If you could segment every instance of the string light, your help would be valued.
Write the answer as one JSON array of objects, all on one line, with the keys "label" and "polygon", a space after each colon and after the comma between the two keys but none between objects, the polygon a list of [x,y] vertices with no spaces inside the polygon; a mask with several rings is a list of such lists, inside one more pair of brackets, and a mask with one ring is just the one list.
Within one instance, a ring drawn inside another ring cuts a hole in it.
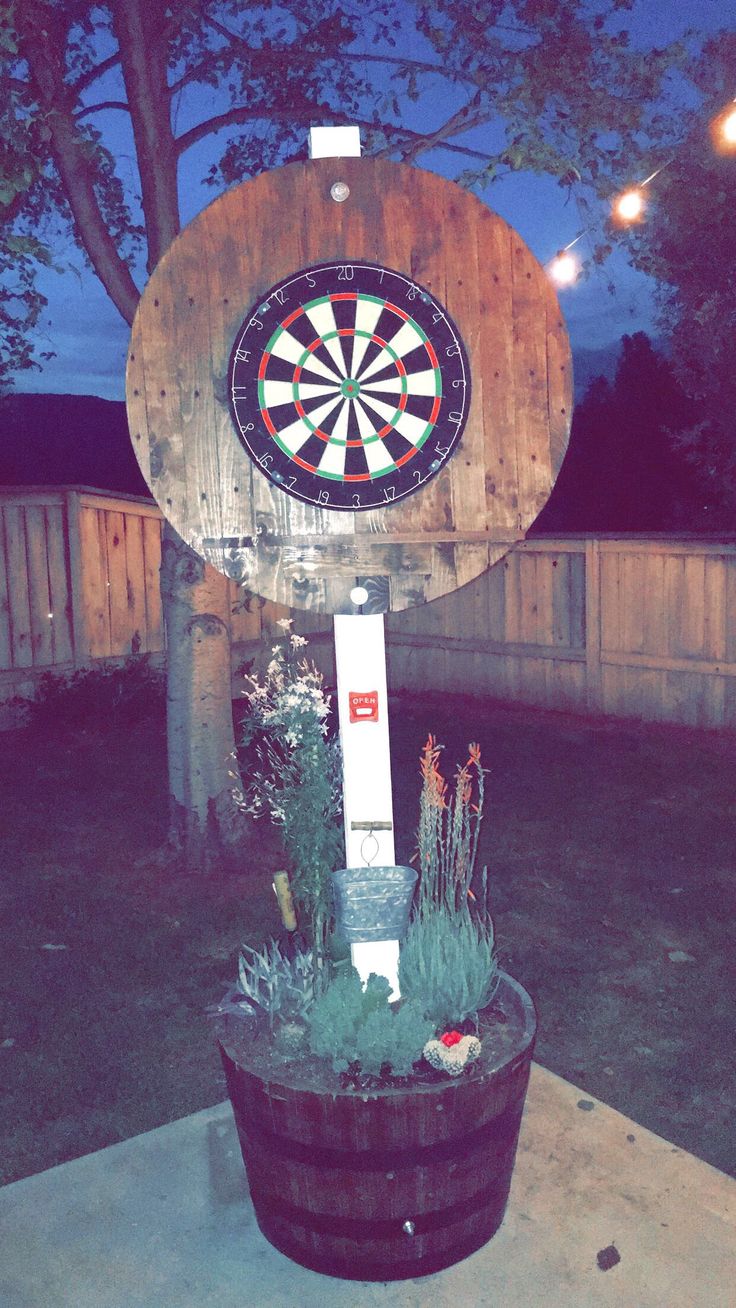
[{"label": "string light", "polygon": [[[619,226],[641,221],[645,215],[646,201],[644,190],[659,174],[673,163],[674,159],[670,158],[640,183],[630,186],[612,201],[612,220]],[[592,230],[592,223],[584,229],[548,263],[547,270],[550,277],[559,287],[570,287],[576,282],[580,271],[580,264],[576,257],[568,252],[585,235]],[[736,153],[736,98],[710,122],[709,126],[714,148],[721,153]]]},{"label": "string light", "polygon": [[711,138],[715,150],[720,154],[736,152],[736,99],[730,105],[713,119],[710,125]]},{"label": "string light", "polygon": [[580,268],[579,259],[567,250],[561,250],[550,262],[548,266],[548,272],[555,284],[561,287],[567,287],[573,285],[579,276]]},{"label": "string light", "polygon": [[635,222],[643,217],[645,205],[642,192],[638,187],[629,189],[619,196],[614,204],[614,215],[623,223]]}]

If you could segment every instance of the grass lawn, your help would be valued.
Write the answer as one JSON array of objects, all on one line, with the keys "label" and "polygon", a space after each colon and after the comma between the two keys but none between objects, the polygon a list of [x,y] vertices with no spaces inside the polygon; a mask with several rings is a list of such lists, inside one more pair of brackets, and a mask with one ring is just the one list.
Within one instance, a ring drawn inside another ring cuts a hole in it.
[{"label": "grass lawn", "polygon": [[[429,729],[445,743],[448,771],[462,758],[469,739],[479,739],[490,776],[482,856],[489,866],[500,960],[533,994],[540,1014],[537,1060],[671,1141],[736,1175],[736,1141],[732,1130],[736,1091],[728,1069],[736,1004],[736,976],[728,968],[736,863],[736,735],[577,718],[485,702],[428,695],[391,704],[398,860],[410,857],[418,807],[418,751]],[[0,734],[0,1180],[8,1182],[224,1100],[225,1087],[205,1008],[234,979],[238,946],[278,930],[275,899],[257,858],[239,874],[204,879],[178,877],[162,852],[166,817],[164,742],[162,721],[154,714],[149,724],[95,729],[49,722]]]}]

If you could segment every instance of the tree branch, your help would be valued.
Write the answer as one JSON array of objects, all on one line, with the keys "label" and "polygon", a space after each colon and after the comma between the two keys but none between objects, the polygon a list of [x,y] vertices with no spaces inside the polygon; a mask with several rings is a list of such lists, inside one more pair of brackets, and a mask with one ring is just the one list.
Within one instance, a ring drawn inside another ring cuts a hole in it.
[{"label": "tree branch", "polygon": [[81,75],[70,87],[76,98],[85,90],[108,71],[120,62],[120,52],[116,51]]},{"label": "tree branch", "polygon": [[[427,150],[444,143],[444,138],[453,136],[480,124],[484,120],[483,115],[477,112],[480,100],[481,93],[478,89],[468,103],[452,114],[443,126],[431,133],[423,134],[402,151],[402,156],[405,161],[410,161]],[[476,111],[475,115],[471,114],[474,107]]]},{"label": "tree branch", "polygon": [[[202,122],[176,138],[175,147],[179,157],[199,141],[210,135],[234,126],[261,119],[313,125],[318,114],[318,106],[306,105],[302,108],[287,106],[267,109],[262,105],[236,108]],[[438,148],[473,159],[488,162],[488,153],[438,139],[436,133],[427,135],[390,124],[381,124],[351,117],[351,123],[367,131],[379,130],[410,147],[414,152],[414,157],[432,148]],[[486,118],[479,116],[474,120],[455,130],[467,130],[482,123]],[[326,116],[334,116],[333,110],[325,109]]]},{"label": "tree branch", "polygon": [[89,144],[79,135],[71,107],[71,91],[64,81],[63,52],[51,31],[55,16],[37,0],[25,0],[16,12],[22,57],[27,61],[32,83],[51,135],[51,149],[81,241],[99,278],[124,319],[131,324],[139,298],[139,293],[129,269],[120,255],[101,212],[95,189],[96,171],[89,154]]},{"label": "tree branch", "polygon": [[119,110],[130,112],[130,107],[126,101],[120,101],[110,100],[82,107],[74,113],[74,118],[77,123],[85,117],[95,113],[110,109]]},{"label": "tree branch", "polygon": [[[293,64],[295,55],[301,64],[331,61],[351,67],[362,62],[409,69],[419,72],[440,74],[457,82],[475,85],[474,78],[459,71],[450,69],[442,65],[410,58],[357,52],[335,51],[328,53],[323,50],[304,50],[294,44],[266,50],[250,46],[245,39],[232,32],[212,16],[207,16],[206,22],[228,41],[232,47],[240,48],[243,54],[258,57],[258,73],[262,75]],[[169,86],[172,94],[180,91],[187,85],[203,76],[228,52],[221,49],[213,51]]]}]

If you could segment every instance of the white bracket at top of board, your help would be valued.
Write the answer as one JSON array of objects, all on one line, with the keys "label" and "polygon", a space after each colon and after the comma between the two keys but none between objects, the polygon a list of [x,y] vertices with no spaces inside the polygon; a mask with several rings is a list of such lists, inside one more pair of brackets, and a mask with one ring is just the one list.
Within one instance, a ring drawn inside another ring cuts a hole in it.
[{"label": "white bracket at top of board", "polygon": [[340,126],[325,126],[311,127],[309,131],[309,154],[311,159],[322,158],[328,158],[361,157],[360,128],[356,125],[342,125]]}]

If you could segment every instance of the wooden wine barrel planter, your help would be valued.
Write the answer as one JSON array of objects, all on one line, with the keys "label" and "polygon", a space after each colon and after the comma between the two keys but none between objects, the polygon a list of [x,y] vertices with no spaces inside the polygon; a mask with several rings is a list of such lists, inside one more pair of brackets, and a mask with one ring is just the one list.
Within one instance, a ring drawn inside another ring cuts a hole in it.
[{"label": "wooden wine barrel planter", "polygon": [[268,1241],[297,1263],[322,1273],[354,1280],[396,1280],[430,1274],[452,1265],[483,1246],[501,1225],[507,1202],[536,1029],[533,1003],[519,984],[504,974],[492,1009],[504,1015],[482,1024],[483,1049],[478,1064],[457,1079],[370,1091],[311,1088],[304,1078],[282,1076],[272,1082],[253,1066],[236,1033],[237,1018],[221,1036],[220,1049],[258,1225]]}]

